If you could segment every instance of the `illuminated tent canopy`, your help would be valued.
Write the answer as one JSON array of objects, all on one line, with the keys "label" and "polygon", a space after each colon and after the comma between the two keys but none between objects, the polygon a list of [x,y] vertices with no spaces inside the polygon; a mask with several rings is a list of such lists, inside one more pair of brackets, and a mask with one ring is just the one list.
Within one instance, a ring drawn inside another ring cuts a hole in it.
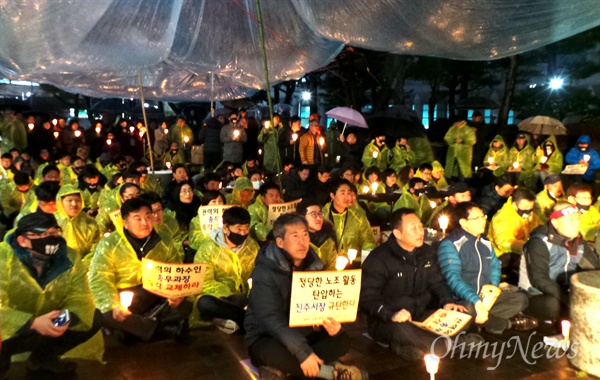
[{"label": "illuminated tent canopy", "polygon": [[[0,74],[12,78],[52,84],[69,91],[97,97],[138,97],[138,68],[142,74],[146,98],[166,100],[222,100],[247,96],[265,87],[265,81],[255,0],[0,0]],[[261,0],[271,84],[297,78],[329,63],[346,44],[381,51],[472,60],[497,59],[543,46],[600,25],[600,9],[596,0],[581,0],[574,2],[550,0]]]}]

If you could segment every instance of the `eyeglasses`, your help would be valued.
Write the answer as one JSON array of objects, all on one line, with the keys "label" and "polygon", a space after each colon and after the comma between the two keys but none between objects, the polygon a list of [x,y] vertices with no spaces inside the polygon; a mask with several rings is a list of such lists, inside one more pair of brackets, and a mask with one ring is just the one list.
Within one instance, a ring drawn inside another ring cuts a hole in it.
[{"label": "eyeglasses", "polygon": [[307,216],[311,216],[313,218],[320,218],[322,219],[324,217],[322,212],[311,212],[306,214]]},{"label": "eyeglasses", "polygon": [[155,215],[160,214],[158,213],[163,213],[164,210],[161,207],[160,209],[152,210],[152,214]]},{"label": "eyeglasses", "polygon": [[183,194],[191,194],[194,192],[191,190],[181,190],[180,192]]},{"label": "eyeglasses", "polygon": [[479,219],[487,220],[487,215],[480,215],[480,216],[469,218],[466,219],[468,220],[481,220]]}]

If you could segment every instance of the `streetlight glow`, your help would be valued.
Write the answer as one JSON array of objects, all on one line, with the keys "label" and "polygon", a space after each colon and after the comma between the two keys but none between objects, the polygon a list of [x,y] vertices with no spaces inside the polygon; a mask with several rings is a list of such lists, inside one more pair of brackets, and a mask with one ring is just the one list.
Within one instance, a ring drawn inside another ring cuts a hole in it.
[{"label": "streetlight glow", "polygon": [[309,101],[311,98],[311,93],[307,91],[306,91],[302,93],[302,99],[305,101]]},{"label": "streetlight glow", "polygon": [[562,78],[556,77],[551,79],[549,85],[552,90],[557,90],[562,88],[564,84],[564,79]]}]

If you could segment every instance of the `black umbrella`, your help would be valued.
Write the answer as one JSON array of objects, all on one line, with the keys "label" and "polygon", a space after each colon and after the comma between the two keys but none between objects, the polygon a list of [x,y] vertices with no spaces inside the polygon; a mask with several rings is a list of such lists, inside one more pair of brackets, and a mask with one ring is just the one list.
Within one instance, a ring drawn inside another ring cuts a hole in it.
[{"label": "black umbrella", "polygon": [[414,137],[425,137],[425,130],[421,120],[415,112],[402,107],[391,107],[382,112],[377,113],[367,119],[370,129],[376,133],[383,133],[387,136],[396,138],[403,137],[409,138]]}]

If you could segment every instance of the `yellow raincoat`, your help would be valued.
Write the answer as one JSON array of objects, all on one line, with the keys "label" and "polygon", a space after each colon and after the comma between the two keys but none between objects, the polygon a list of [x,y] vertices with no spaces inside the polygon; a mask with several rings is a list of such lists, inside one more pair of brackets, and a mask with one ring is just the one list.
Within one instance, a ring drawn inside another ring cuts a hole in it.
[{"label": "yellow raincoat", "polygon": [[310,245],[315,251],[325,266],[325,270],[331,271],[336,270],[336,260],[338,256],[336,247],[335,242],[332,238],[329,238],[319,246],[318,246],[311,241]]},{"label": "yellow raincoat", "polygon": [[551,198],[546,189],[544,189],[536,195],[536,205],[535,210],[542,224],[545,224],[548,220],[549,216],[552,211],[552,209],[557,202],[564,201],[568,200],[563,196],[559,197],[555,200]]},{"label": "yellow raincoat", "polygon": [[[444,138],[444,139],[449,146],[447,154],[445,171],[451,177],[458,177],[460,171],[464,178],[471,178],[472,174],[471,166],[473,153],[473,146],[476,142],[476,135],[474,129],[469,126],[465,120],[460,123],[456,123],[449,129]],[[456,139],[462,139],[462,142],[455,142]]]},{"label": "yellow raincoat", "polygon": [[501,209],[496,214],[492,219],[489,227],[488,238],[493,246],[497,256],[500,256],[506,253],[522,253],[522,246],[528,240],[531,233],[537,227],[542,224],[535,212],[532,212],[527,219],[521,217],[515,210],[513,206],[512,197],[510,197]]},{"label": "yellow raincoat", "polygon": [[535,164],[534,159],[534,150],[530,143],[530,136],[526,135],[527,144],[519,151],[514,145],[509,151],[509,166],[513,165],[513,163],[518,162],[519,166],[522,170],[519,176],[519,183],[522,184],[529,180],[533,173]]},{"label": "yellow raincoat", "polygon": [[260,242],[265,242],[269,233],[272,231],[272,227],[268,222],[268,208],[264,202],[262,197],[260,194],[256,199],[254,203],[248,207],[248,211],[250,215],[251,219],[250,226],[250,230],[251,236]]},{"label": "yellow raincoat", "polygon": [[159,179],[156,177],[150,174],[148,174],[144,182],[139,181],[141,182],[140,183],[141,192],[145,194],[146,193],[152,193],[152,192],[157,194],[160,195],[162,194],[162,187]]},{"label": "yellow raincoat", "polygon": [[[89,273],[88,274],[90,287],[96,306],[103,314],[120,306],[119,289],[124,289],[141,285],[142,281],[141,275],[142,271],[141,262],[138,258],[134,249],[124,235],[122,229],[114,232],[109,236],[100,240],[91,261]],[[155,261],[176,263],[182,261],[173,243],[162,240],[146,254],[147,258]]]},{"label": "yellow raincoat", "polygon": [[33,188],[33,186],[25,193],[20,192],[17,188],[17,185],[13,182],[5,182],[0,189],[0,203],[3,212],[7,217],[16,212],[18,213],[22,208],[29,193],[35,198],[35,194]]},{"label": "yellow raincoat", "polygon": [[[378,167],[380,171],[384,171],[388,166],[390,162],[390,151],[388,147],[384,144],[381,150],[376,144],[374,139],[364,148],[363,155],[361,160],[363,164],[365,169],[374,166]],[[376,151],[377,157],[372,156]]]},{"label": "yellow raincoat", "polygon": [[[548,174],[560,174],[563,169],[564,160],[563,155],[559,149],[555,136],[549,136],[535,151],[534,160],[535,164],[534,171],[544,170],[548,172]],[[546,159],[545,163],[542,163],[542,157],[546,156],[543,149],[547,142],[553,143],[555,151]],[[542,170],[542,165],[545,167]]]},{"label": "yellow raincoat", "polygon": [[355,208],[350,207],[340,214],[334,213],[331,209],[331,201],[323,207],[323,213],[326,218],[334,224],[338,246],[338,254],[346,254],[349,249],[357,249],[360,256],[362,250],[372,250],[376,246],[375,241],[370,224],[363,212],[362,216]]},{"label": "yellow raincoat", "polygon": [[410,163],[413,167],[417,167],[424,163],[430,163],[435,160],[435,158],[432,146],[428,138],[426,136],[422,137],[414,137],[408,139],[408,143],[411,147],[411,151],[413,151],[416,155],[414,163]]},{"label": "yellow raincoat", "polygon": [[421,220],[424,223],[430,218],[433,211],[429,200],[427,196],[425,195],[420,196],[418,200],[415,199],[413,195],[409,192],[408,186],[405,186],[402,196],[397,200],[393,208],[393,212],[401,208],[409,208],[414,210],[417,215]]},{"label": "yellow raincoat", "polygon": [[228,205],[233,205],[242,207],[248,209],[249,205],[243,205],[241,202],[240,193],[244,190],[252,190],[254,196],[254,189],[251,181],[245,177],[241,177],[236,179],[235,183],[234,188],[231,194],[226,194],[226,200]]},{"label": "yellow raincoat", "polygon": [[600,212],[594,207],[590,207],[590,209],[582,213],[580,220],[580,231],[584,239],[589,242],[594,242],[597,234],[599,230],[600,216]]},{"label": "yellow raincoat", "polygon": [[[490,144],[490,147],[486,154],[482,165],[486,168],[490,166],[490,157],[493,163],[499,167],[492,172],[496,176],[500,176],[504,174],[509,166],[513,164],[510,159],[509,151],[502,136],[500,135],[496,135]],[[498,141],[503,144],[501,148],[496,151],[493,148],[493,141]]]},{"label": "yellow raincoat", "polygon": [[[181,128],[176,122],[169,130],[168,138],[169,142],[176,142],[181,150],[184,148],[184,143],[186,148],[190,148],[193,143],[193,132],[191,128],[185,123]],[[184,139],[185,137],[189,138],[187,144]]]},{"label": "yellow raincoat", "polygon": [[70,218],[66,213],[62,203],[62,198],[71,195],[78,195],[83,198],[81,191],[76,187],[71,184],[61,187],[57,195],[57,210],[54,214],[63,232],[62,236],[66,239],[67,245],[78,255],[74,257],[70,257],[71,261],[82,260],[86,269],[88,268],[91,260],[94,249],[101,237],[100,231],[96,221],[84,212],[80,211],[75,217]]},{"label": "yellow raincoat", "polygon": [[447,181],[444,175],[445,170],[439,161],[436,160],[432,162],[432,166],[433,168],[432,173],[441,172],[440,178],[436,181],[437,180],[433,177],[429,184],[433,185],[436,189],[439,189],[447,187],[448,185]]},{"label": "yellow raincoat", "polygon": [[[67,252],[58,252],[55,259],[56,271],[48,276],[47,284],[42,288],[19,259],[10,244],[3,241],[0,245],[0,287],[1,311],[0,318],[2,322],[2,341],[7,340],[14,336],[31,318],[43,315],[51,311],[67,309],[81,318],[81,323],[68,328],[74,331],[85,331],[91,329],[95,310],[94,302],[87,281],[85,268],[79,263],[73,263],[69,261]],[[104,348],[101,332],[87,342],[68,352],[65,356],[76,357],[101,360]],[[13,234],[6,240],[14,241]]]},{"label": "yellow raincoat", "polygon": [[407,165],[414,166],[416,159],[416,154],[412,149],[409,151],[402,149],[397,145],[391,149],[391,154],[392,156],[389,165],[389,167],[393,169],[396,173],[402,168]]}]

